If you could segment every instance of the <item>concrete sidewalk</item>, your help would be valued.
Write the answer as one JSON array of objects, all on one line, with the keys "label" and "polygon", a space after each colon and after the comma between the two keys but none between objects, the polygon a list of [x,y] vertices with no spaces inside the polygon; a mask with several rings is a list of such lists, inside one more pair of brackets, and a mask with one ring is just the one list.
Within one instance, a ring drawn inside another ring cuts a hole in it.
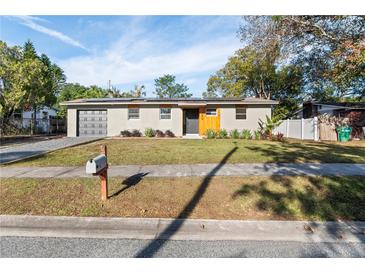
[{"label": "concrete sidewalk", "polygon": [[365,222],[318,222],[296,221],[250,221],[228,220],[184,219],[138,218],[115,218],[93,217],[71,217],[12,215],[0,215],[0,236],[52,237],[75,238],[102,238],[125,239],[158,239],[181,240],[203,240],[207,241],[230,240],[271,241],[320,242],[335,243],[365,243]]},{"label": "concrete sidewalk", "polygon": [[[260,176],[283,175],[322,175],[345,176],[358,175],[365,176],[365,164],[343,164],[339,163],[331,164],[317,164],[313,163],[291,164],[279,164],[271,163],[267,164],[223,164],[213,176]],[[109,177],[128,177],[140,173],[147,173],[146,177],[172,177],[195,176],[207,176],[219,164],[184,164],[182,165],[151,165],[141,166],[137,165],[111,166],[109,172]],[[0,167],[0,178],[62,178],[85,177],[92,177],[85,173],[85,167]]]}]

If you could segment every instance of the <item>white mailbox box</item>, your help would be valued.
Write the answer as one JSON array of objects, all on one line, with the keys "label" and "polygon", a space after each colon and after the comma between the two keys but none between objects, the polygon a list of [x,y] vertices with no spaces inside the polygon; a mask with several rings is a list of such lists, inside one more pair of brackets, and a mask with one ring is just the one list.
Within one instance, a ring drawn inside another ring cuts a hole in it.
[{"label": "white mailbox box", "polygon": [[86,163],[86,173],[89,174],[96,174],[107,167],[107,157],[104,155],[100,155],[90,160]]}]

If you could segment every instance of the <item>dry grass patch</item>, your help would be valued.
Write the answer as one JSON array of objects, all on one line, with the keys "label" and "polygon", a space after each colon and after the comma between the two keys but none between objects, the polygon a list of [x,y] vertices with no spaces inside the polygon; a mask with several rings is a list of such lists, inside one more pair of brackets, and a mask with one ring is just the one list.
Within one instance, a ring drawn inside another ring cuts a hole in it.
[{"label": "dry grass patch", "polygon": [[145,178],[140,181],[132,181],[121,178],[111,178],[110,183],[110,199],[104,203],[99,200],[99,185],[97,179],[50,179],[46,180],[34,179],[9,179],[1,181],[0,214],[64,215],[71,216],[157,217],[176,218],[247,219],[318,220],[365,220],[365,177],[297,177],[283,176],[259,177],[214,177],[209,180],[206,188],[202,188],[203,178]]}]

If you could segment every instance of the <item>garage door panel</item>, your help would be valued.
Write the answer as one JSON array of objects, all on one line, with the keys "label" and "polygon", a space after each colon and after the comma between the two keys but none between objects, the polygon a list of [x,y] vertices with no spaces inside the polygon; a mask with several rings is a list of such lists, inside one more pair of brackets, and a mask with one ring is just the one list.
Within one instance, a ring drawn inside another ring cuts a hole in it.
[{"label": "garage door panel", "polygon": [[79,113],[79,136],[106,136],[107,134],[107,111],[105,110],[80,110]]},{"label": "garage door panel", "polygon": [[84,129],[80,129],[79,134],[79,136],[106,136],[107,132],[106,130],[98,130]]}]

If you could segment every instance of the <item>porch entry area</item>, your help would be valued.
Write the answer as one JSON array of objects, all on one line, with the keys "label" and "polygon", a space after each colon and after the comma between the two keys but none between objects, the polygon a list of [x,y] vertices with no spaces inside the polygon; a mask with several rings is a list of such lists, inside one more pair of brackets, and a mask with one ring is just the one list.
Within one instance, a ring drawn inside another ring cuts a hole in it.
[{"label": "porch entry area", "polygon": [[189,134],[198,134],[199,132],[199,109],[184,109],[184,124],[183,131],[184,135]]},{"label": "porch entry area", "polygon": [[200,107],[198,108],[189,108],[183,109],[183,135],[197,135],[202,136],[206,135],[207,129],[212,129],[216,131],[220,130],[220,108]]}]

